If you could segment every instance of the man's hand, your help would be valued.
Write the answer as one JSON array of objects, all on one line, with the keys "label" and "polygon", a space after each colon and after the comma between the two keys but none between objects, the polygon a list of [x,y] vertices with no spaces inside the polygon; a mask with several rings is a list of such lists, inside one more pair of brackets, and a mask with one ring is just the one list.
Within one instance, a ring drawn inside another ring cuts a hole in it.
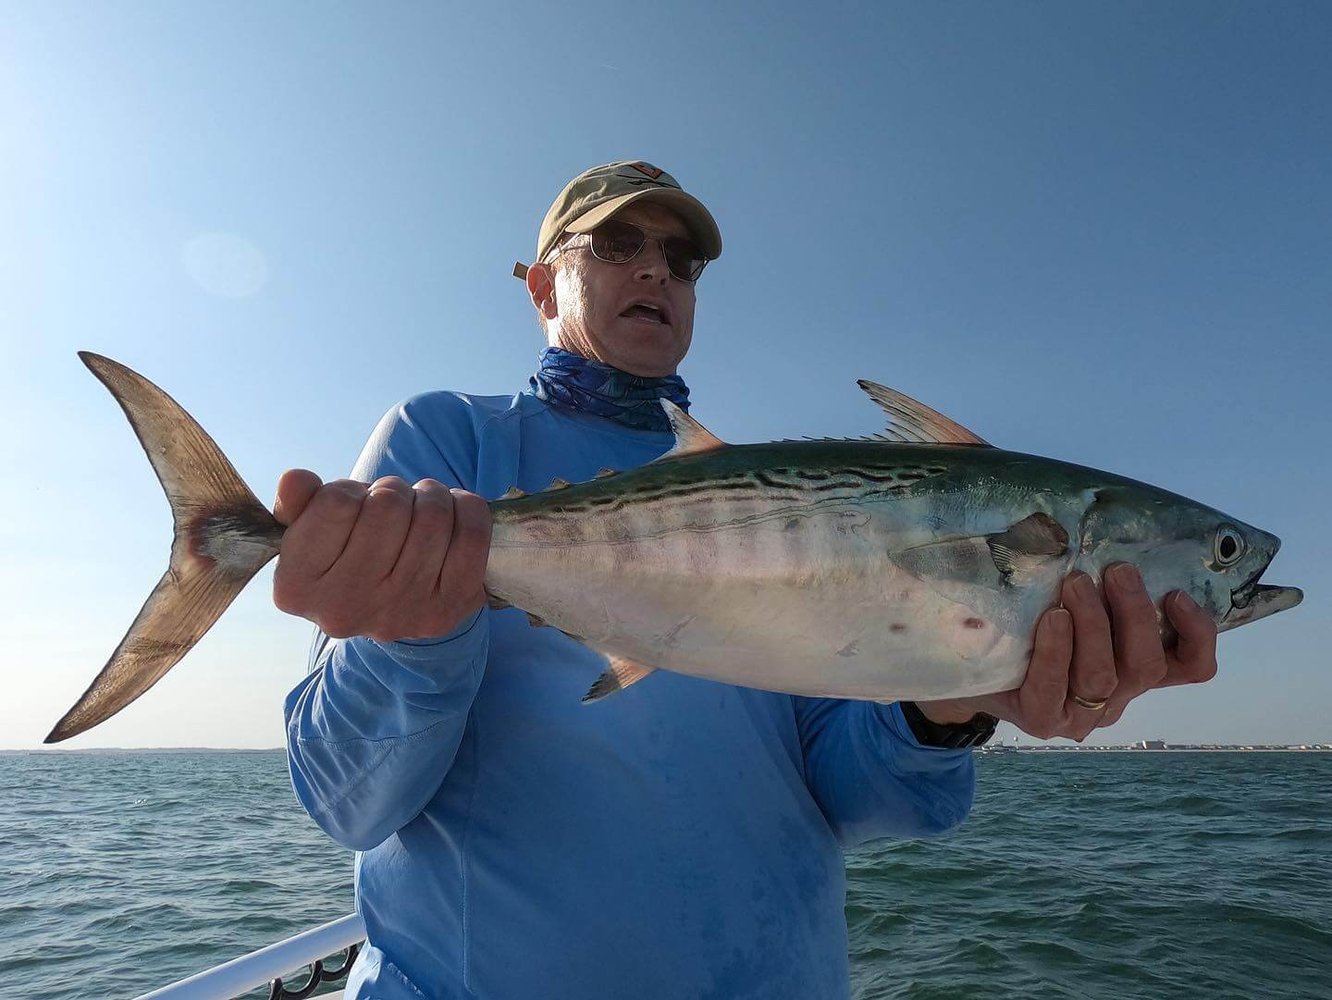
[{"label": "man's hand", "polygon": [[1108,610],[1090,577],[1078,572],[1064,580],[1060,607],[1049,610],[1040,620],[1028,672],[1020,689],[979,697],[918,703],[926,717],[941,723],[961,722],[985,711],[1042,740],[1057,736],[1081,741],[1095,729],[1114,724],[1134,698],[1153,688],[1207,681],[1216,674],[1216,625],[1184,592],[1171,592],[1164,601],[1165,612],[1178,634],[1178,642],[1171,650],[1163,647],[1154,606],[1135,567],[1119,563],[1104,572],[1104,587]]},{"label": "man's hand", "polygon": [[365,636],[381,641],[436,637],[449,632],[485,603],[484,579],[491,531],[490,508],[483,498],[426,478],[412,487],[398,477],[384,477],[369,485],[345,479],[322,484],[318,476],[306,470],[289,470],[280,478],[274,514],[287,528],[274,580],[274,602],[280,610],[310,619],[331,637]]}]

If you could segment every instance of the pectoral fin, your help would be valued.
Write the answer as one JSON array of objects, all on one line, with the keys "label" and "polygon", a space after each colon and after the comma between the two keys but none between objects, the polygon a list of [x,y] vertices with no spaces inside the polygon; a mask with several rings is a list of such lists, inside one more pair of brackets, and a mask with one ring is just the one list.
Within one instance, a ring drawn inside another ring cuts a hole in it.
[{"label": "pectoral fin", "polygon": [[974,536],[922,544],[901,551],[893,557],[896,563],[917,578],[936,585],[955,583],[984,588],[999,588],[1004,582],[1003,574],[997,566],[985,536]]},{"label": "pectoral fin", "polygon": [[581,700],[584,705],[599,700],[626,688],[652,673],[656,668],[644,666],[628,659],[610,655],[608,668],[601,674]]},{"label": "pectoral fin", "polygon": [[1047,565],[1052,558],[1058,560],[1068,552],[1069,533],[1051,516],[1043,512],[1036,512],[1010,526],[1005,532],[987,536],[987,544],[994,564],[1006,581],[1017,586]]},{"label": "pectoral fin", "polygon": [[893,560],[913,575],[931,584],[947,596],[954,597],[953,591],[956,586],[997,590],[1004,586],[1024,586],[1043,573],[1061,567],[1068,553],[1069,533],[1051,516],[1043,512],[1036,512],[1012,524],[1004,532],[943,540],[912,547],[896,554]]}]

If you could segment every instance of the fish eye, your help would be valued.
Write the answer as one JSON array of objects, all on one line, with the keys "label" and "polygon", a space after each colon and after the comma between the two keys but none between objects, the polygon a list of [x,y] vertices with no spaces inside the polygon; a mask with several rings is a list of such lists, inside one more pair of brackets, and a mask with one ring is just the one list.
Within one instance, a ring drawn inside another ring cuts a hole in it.
[{"label": "fish eye", "polygon": [[1246,546],[1243,536],[1234,528],[1224,524],[1217,531],[1214,541],[1214,556],[1216,564],[1222,567],[1228,567],[1238,562],[1244,553]]}]

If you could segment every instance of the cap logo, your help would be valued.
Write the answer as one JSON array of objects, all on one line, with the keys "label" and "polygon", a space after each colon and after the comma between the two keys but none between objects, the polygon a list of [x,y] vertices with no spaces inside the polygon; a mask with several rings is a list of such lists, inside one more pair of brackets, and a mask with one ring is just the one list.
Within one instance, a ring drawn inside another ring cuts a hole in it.
[{"label": "cap logo", "polygon": [[631,168],[636,170],[653,180],[660,178],[665,171],[650,164],[641,161],[629,164]]}]

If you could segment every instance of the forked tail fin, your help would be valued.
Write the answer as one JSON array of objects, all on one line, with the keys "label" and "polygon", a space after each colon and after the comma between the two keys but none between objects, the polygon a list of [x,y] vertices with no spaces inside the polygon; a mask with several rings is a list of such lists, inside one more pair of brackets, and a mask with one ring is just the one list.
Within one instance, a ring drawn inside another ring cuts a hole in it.
[{"label": "forked tail fin", "polygon": [[250,491],[217,445],[188,413],[156,385],[121,364],[90,352],[80,352],[79,357],[110,391],[124,410],[165,490],[174,518],[174,535],[169,566],[116,650],[87,690],[44,740],[55,743],[90,729],[120,711],[164,676],[205,634],[259,569],[278,553],[284,528]]}]

